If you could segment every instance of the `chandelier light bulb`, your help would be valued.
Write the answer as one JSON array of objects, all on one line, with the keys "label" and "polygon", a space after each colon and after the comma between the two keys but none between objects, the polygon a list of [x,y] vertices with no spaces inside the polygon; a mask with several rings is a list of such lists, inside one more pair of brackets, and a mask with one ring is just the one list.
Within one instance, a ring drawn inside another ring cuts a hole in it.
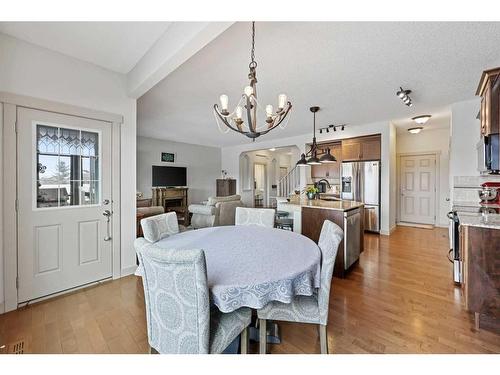
[{"label": "chandelier light bulb", "polygon": [[237,106],[235,110],[235,115],[236,119],[241,119],[242,117],[242,111],[243,111],[241,106]]},{"label": "chandelier light bulb", "polygon": [[244,94],[248,97],[250,97],[253,93],[253,87],[251,86],[246,86],[244,89]]},{"label": "chandelier light bulb", "polygon": [[280,110],[284,108],[285,104],[286,104],[287,98],[286,94],[280,94],[278,97],[278,107]]},{"label": "chandelier light bulb", "polygon": [[229,99],[227,95],[223,94],[220,97],[221,109],[225,111],[227,111],[228,107],[228,103]]},{"label": "chandelier light bulb", "polygon": [[271,117],[273,114],[273,106],[271,105],[267,105],[265,109],[266,111],[267,117]]}]

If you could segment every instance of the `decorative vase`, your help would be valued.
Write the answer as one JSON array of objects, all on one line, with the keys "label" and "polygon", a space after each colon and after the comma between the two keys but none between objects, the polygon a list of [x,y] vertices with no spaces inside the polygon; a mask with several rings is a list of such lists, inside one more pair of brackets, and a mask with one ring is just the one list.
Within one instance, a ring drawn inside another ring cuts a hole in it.
[{"label": "decorative vase", "polygon": [[313,192],[307,192],[307,196],[309,200],[313,200],[315,197],[315,193]]}]

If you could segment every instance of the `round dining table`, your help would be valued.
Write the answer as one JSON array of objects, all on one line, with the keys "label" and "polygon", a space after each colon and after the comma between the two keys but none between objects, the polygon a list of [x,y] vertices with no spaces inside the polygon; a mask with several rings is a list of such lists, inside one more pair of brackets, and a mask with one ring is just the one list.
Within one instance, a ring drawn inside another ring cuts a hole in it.
[{"label": "round dining table", "polygon": [[318,245],[307,237],[290,231],[267,228],[255,225],[247,226],[220,226],[187,231],[172,235],[157,242],[157,246],[167,249],[204,249],[207,268],[207,277],[212,301],[222,313],[232,312],[241,307],[261,308],[271,301],[290,303],[295,295],[311,296],[320,285],[320,266],[321,254]]}]

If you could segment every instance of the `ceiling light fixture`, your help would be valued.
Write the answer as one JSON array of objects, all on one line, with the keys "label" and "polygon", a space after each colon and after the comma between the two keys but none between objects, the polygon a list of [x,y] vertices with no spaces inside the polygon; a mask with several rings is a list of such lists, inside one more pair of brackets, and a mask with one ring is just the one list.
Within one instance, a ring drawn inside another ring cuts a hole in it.
[{"label": "ceiling light fixture", "polygon": [[395,94],[402,100],[404,104],[410,107],[412,107],[412,101],[409,95],[412,91],[410,90],[404,90],[401,86],[398,92]]},{"label": "ceiling light fixture", "polygon": [[[220,109],[217,103],[214,106],[214,114],[220,131],[226,133],[230,130],[240,133],[254,140],[261,135],[263,135],[278,127],[284,128],[287,124],[281,125],[286,118],[288,122],[290,112],[292,105],[285,94],[278,95],[278,103],[276,112],[271,104],[265,106],[265,124],[258,126],[257,121],[257,112],[259,105],[257,99],[256,82],[257,84],[256,73],[257,63],[255,60],[255,22],[252,22],[252,37],[251,60],[249,67],[250,71],[247,78],[250,80],[250,85],[245,87],[242,95],[235,109],[231,112],[228,111],[229,97],[224,94],[220,96]],[[228,129],[223,130],[219,121],[220,120]]]},{"label": "ceiling light fixture", "polygon": [[327,133],[329,133],[331,128],[332,129],[336,132],[337,130],[337,128],[342,131],[346,129],[345,128],[346,124],[341,124],[337,125],[331,124],[330,125],[318,129],[321,135],[324,131]]},{"label": "ceiling light fixture", "polygon": [[422,126],[417,126],[419,127],[413,127],[408,129],[408,133],[409,132],[412,134],[416,134],[420,133],[423,128]]},{"label": "ceiling light fixture", "polygon": [[276,148],[271,148],[268,150],[272,152],[276,151]]},{"label": "ceiling light fixture", "polygon": [[[315,107],[310,107],[310,110],[313,114],[313,141],[310,149],[306,154],[302,153],[300,160],[296,164],[297,166],[318,165],[325,163],[332,163],[337,161],[335,157],[330,153],[329,147],[319,159],[318,156],[318,146],[316,140],[315,133],[316,125],[315,120],[316,114],[321,108],[317,106],[313,106]],[[320,134],[325,128],[328,132],[328,127],[320,129]],[[306,156],[310,156],[307,160]]]},{"label": "ceiling light fixture", "polygon": [[419,116],[413,117],[412,120],[416,122],[416,123],[420,125],[423,125],[433,116],[429,115],[421,115]]}]

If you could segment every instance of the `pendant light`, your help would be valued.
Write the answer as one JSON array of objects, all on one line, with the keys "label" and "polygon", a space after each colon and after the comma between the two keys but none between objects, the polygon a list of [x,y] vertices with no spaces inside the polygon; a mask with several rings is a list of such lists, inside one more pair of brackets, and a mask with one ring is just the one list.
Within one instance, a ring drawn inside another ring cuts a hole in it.
[{"label": "pendant light", "polygon": [[320,157],[319,161],[322,163],[333,163],[337,162],[337,160],[331,153],[331,152],[330,148],[327,148],[325,153]]},{"label": "pendant light", "polygon": [[[313,114],[313,141],[310,151],[305,154],[301,154],[301,159],[295,164],[299,166],[318,165],[322,164],[317,155],[318,148],[316,140],[315,133],[316,126],[315,121],[316,112],[318,112],[321,107],[315,106],[311,107],[310,106],[310,110]],[[305,158],[310,155],[308,159]]]}]

